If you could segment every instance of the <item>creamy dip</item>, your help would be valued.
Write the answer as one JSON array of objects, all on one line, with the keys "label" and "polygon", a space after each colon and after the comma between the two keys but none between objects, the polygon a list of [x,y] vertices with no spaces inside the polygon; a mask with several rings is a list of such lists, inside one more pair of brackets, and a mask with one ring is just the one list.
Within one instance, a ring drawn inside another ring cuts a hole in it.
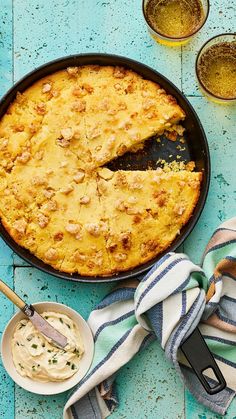
[{"label": "creamy dip", "polygon": [[55,346],[34,327],[30,320],[24,319],[19,322],[16,327],[13,336],[11,344],[14,365],[17,371],[20,375],[29,377],[34,380],[43,382],[56,381],[62,381],[74,375],[78,370],[80,361],[84,351],[78,327],[67,315],[54,312],[45,312],[40,314],[57,330],[67,337],[68,343],[64,349],[60,349]]}]

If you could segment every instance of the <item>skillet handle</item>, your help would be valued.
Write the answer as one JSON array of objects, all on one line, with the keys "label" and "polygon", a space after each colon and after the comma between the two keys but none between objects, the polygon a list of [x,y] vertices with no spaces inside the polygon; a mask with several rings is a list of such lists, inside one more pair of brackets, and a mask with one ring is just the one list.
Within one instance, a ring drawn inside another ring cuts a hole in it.
[{"label": "skillet handle", "polygon": [[[201,334],[197,327],[194,331],[186,340],[181,346],[181,349],[192,368],[201,383],[208,394],[213,395],[218,393],[226,387],[226,383],[224,378],[214,358]],[[208,368],[212,370],[215,376],[214,380],[218,381],[216,385],[211,386],[203,374]]]}]

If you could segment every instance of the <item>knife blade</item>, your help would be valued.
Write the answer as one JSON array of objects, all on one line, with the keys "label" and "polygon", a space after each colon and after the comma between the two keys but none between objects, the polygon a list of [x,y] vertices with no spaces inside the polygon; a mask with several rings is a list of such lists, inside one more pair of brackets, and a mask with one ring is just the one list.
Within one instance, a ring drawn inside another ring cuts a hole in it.
[{"label": "knife blade", "polygon": [[29,319],[33,324],[37,330],[38,330],[45,336],[51,340],[55,345],[61,347],[59,348],[63,348],[67,345],[68,341],[66,337],[57,330],[45,319],[36,311],[32,305],[30,305],[30,306],[26,304],[24,308],[22,310],[24,313]]}]

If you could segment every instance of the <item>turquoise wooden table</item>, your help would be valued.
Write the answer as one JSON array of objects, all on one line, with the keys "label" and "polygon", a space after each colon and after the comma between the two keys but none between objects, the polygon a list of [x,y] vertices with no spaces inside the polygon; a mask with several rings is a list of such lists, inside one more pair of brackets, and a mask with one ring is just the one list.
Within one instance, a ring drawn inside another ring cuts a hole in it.
[{"label": "turquoise wooden table", "polygon": [[[189,99],[197,112],[204,126],[209,142],[212,164],[212,174],[210,190],[206,206],[196,227],[184,244],[184,249],[194,261],[199,262],[204,247],[215,227],[222,221],[235,215],[236,182],[234,154],[235,150],[236,128],[235,120],[236,108],[212,104],[202,97],[195,80],[194,71],[195,56],[201,45],[211,36],[224,32],[235,31],[236,19],[236,8],[227,0],[212,0],[210,14],[207,23],[195,39],[189,44],[181,48],[169,48],[156,44],[149,35],[146,30],[141,11],[141,0],[0,0],[0,97],[18,79],[34,68],[52,59],[70,54],[86,52],[103,52],[120,54],[136,59],[152,67],[165,75],[179,87]],[[150,347],[136,357],[120,371],[117,381],[120,404],[119,409],[113,414],[112,419],[183,419],[215,419],[219,417],[197,403],[189,392],[185,390],[172,367],[165,358],[162,351],[154,342]],[[0,277],[16,290],[22,297],[31,302],[50,300],[64,303],[79,311],[86,319],[93,306],[113,287],[109,284],[103,285],[78,284],[61,280],[45,274],[27,265],[21,260],[1,241],[0,246]],[[0,419],[62,419],[62,410],[67,398],[67,393],[53,397],[38,396],[27,392],[15,385],[0,364]],[[0,334],[13,313],[13,305],[0,295]],[[236,400],[231,406],[226,417],[228,419],[236,418]]]}]

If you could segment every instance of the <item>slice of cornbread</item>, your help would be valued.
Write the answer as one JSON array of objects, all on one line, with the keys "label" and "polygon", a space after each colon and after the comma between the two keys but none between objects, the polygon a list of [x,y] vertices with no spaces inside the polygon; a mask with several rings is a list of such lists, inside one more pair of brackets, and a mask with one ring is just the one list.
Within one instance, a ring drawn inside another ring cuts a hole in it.
[{"label": "slice of cornbread", "polygon": [[129,269],[148,261],[166,249],[180,232],[181,228],[190,218],[199,196],[202,173],[183,171],[166,173],[161,170],[135,171],[137,172],[125,171],[112,172],[107,169],[99,169],[98,174],[98,188],[103,209],[109,220],[109,231],[106,237],[108,250],[111,261],[111,268],[113,272],[117,272]]},{"label": "slice of cornbread", "polygon": [[166,93],[159,85],[143,78],[131,70],[123,68],[122,67],[100,67],[96,77],[90,79],[88,75],[84,75],[86,85],[91,86],[92,90],[84,98],[86,102],[86,128],[87,144],[96,167],[100,166],[114,158],[123,154],[134,146],[156,134],[160,134],[172,124],[184,119],[185,115],[183,111],[179,106],[174,98]]},{"label": "slice of cornbread", "polygon": [[91,168],[98,167],[123,154],[156,133],[160,134],[172,124],[184,119],[185,115],[173,97],[169,95],[154,82],[146,80],[131,70],[119,67],[105,66],[87,66],[79,68],[75,67],[57,72],[35,83],[23,93],[18,95],[0,122],[0,156],[1,165],[4,170],[10,171],[17,160],[25,165],[32,156],[40,156],[43,152],[54,155],[58,147],[62,148],[61,152],[66,154],[75,153],[78,160],[78,167]]}]

